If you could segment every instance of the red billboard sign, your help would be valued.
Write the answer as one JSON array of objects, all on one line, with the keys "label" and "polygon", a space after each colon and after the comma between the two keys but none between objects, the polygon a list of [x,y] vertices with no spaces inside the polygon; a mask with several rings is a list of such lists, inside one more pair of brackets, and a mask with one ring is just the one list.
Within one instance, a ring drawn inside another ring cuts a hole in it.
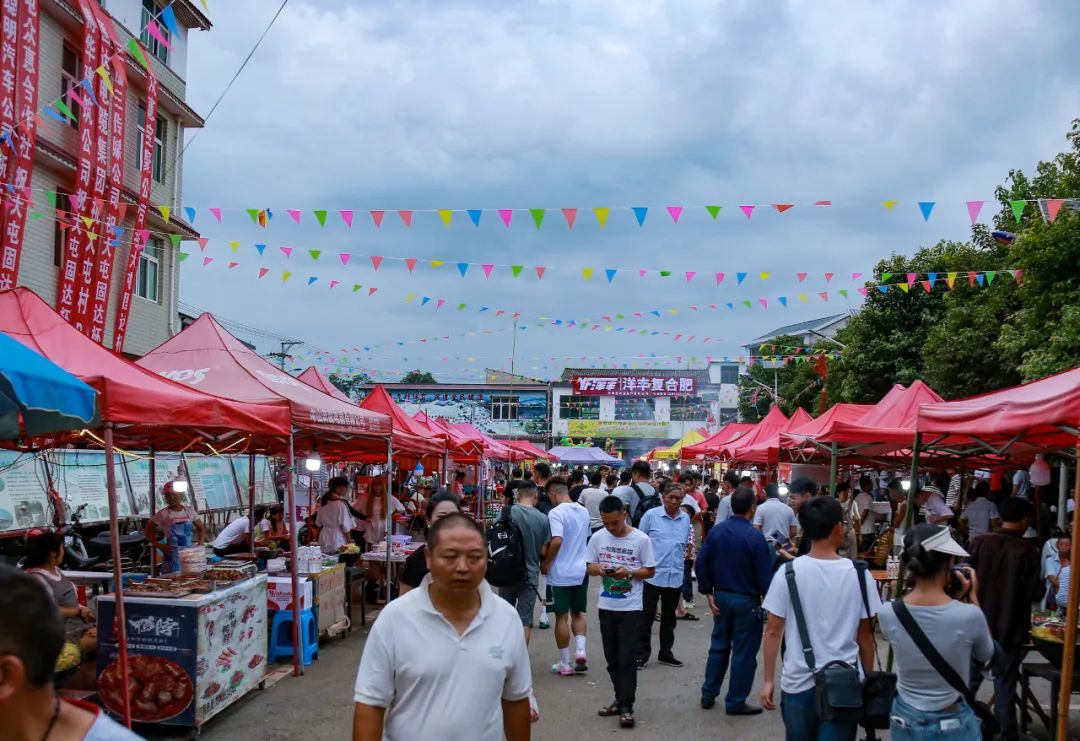
[{"label": "red billboard sign", "polygon": [[660,396],[696,396],[698,392],[697,379],[693,376],[672,376],[641,373],[643,374],[613,376],[609,375],[578,375],[571,378],[574,395],[655,397]]}]

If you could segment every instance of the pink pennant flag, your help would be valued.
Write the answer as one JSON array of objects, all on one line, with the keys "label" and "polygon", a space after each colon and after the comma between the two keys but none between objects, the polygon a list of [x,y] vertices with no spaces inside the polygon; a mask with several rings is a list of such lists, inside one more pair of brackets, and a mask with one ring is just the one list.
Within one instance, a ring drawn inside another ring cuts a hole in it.
[{"label": "pink pennant flag", "polygon": [[293,251],[292,247],[283,246],[278,249],[284,254],[287,259],[291,258],[291,255]]},{"label": "pink pennant flag", "polygon": [[418,261],[418,258],[406,258],[405,261],[407,268],[408,272],[412,273]]},{"label": "pink pennant flag", "polygon": [[723,281],[725,277],[725,273],[721,272],[717,272],[715,275],[716,285],[720,285]]},{"label": "pink pennant flag", "polygon": [[686,280],[687,282],[691,282],[696,275],[696,271],[686,271],[685,274]]},{"label": "pink pennant flag", "polygon": [[753,210],[755,209],[755,205],[740,205],[739,208],[745,215],[748,220],[751,218]]},{"label": "pink pennant flag", "polygon": [[610,316],[605,315],[601,318],[609,323],[611,323],[612,320]]},{"label": "pink pennant flag", "polygon": [[822,300],[827,302],[828,300],[828,292],[820,292],[818,295]]},{"label": "pink pennant flag", "polygon": [[851,274],[851,278],[854,282],[854,280],[858,280],[863,274],[860,272],[854,272]]},{"label": "pink pennant flag", "polygon": [[768,306],[768,300],[765,298],[761,298],[760,300],[759,298],[759,303],[765,308],[769,307]]},{"label": "pink pennant flag", "polygon": [[380,256],[371,256],[370,259],[373,266],[374,270],[378,270],[384,257]]},{"label": "pink pennant flag", "polygon": [[1045,202],[1047,208],[1048,220],[1051,224],[1055,221],[1064,203],[1064,199],[1047,199]]},{"label": "pink pennant flag", "polygon": [[292,219],[299,225],[301,220],[301,211],[297,209],[288,209],[287,212]]},{"label": "pink pennant flag", "polygon": [[482,264],[482,269],[485,275],[485,277],[489,279],[494,266],[493,264]]},{"label": "pink pennant flag", "polygon": [[913,286],[916,281],[918,274],[913,272],[910,272],[906,274],[907,286],[908,284],[909,288]]},{"label": "pink pennant flag", "polygon": [[683,211],[683,206],[668,206],[667,211],[675,224],[678,224],[680,218]]},{"label": "pink pennant flag", "polygon": [[348,263],[351,258],[351,254],[346,252],[341,252],[343,253],[339,253],[339,258],[343,266],[347,266]]},{"label": "pink pennant flag", "polygon": [[520,312],[515,312],[512,314],[512,318],[518,318],[521,316]]},{"label": "pink pennant flag", "polygon": [[341,283],[340,282],[340,281],[332,279],[330,282],[329,287],[331,290]]},{"label": "pink pennant flag", "polygon": [[858,291],[863,297],[867,297],[869,292],[869,288],[864,286],[859,288]]},{"label": "pink pennant flag", "polygon": [[203,265],[204,267],[208,265],[214,261],[214,257],[204,257],[203,260]]},{"label": "pink pennant flag", "polygon": [[373,222],[376,228],[381,228],[385,212],[381,210],[371,210],[370,214],[373,220]]},{"label": "pink pennant flag", "polygon": [[835,273],[825,273],[825,277],[827,282],[831,282],[832,278],[834,277]]},{"label": "pink pennant flag", "polygon": [[440,298],[439,300],[438,298],[436,305],[436,309],[440,308],[446,303],[445,300]]},{"label": "pink pennant flag", "polygon": [[645,269],[639,269],[639,277],[644,277],[649,271]]},{"label": "pink pennant flag", "polygon": [[231,269],[236,267],[240,264],[237,262],[233,261],[228,263],[228,269]]},{"label": "pink pennant flag", "polygon": [[500,309],[495,312],[496,317],[503,316],[501,315],[505,314],[505,310]]},{"label": "pink pennant flag", "polygon": [[1014,279],[1018,284],[1021,280],[1023,270],[1017,269],[1011,271]]},{"label": "pink pennant flag", "polygon": [[568,229],[572,229],[575,223],[578,209],[576,208],[562,208],[561,210],[567,223]]},{"label": "pink pennant flag", "polygon": [[167,49],[171,49],[171,45],[164,36],[155,20],[151,19],[144,30],[158,42]]},{"label": "pink pennant flag", "polygon": [[831,200],[819,200],[814,202],[813,206],[831,206],[832,204]]},{"label": "pink pennant flag", "polygon": [[369,297],[376,293],[378,289],[377,287],[369,287],[368,291],[368,295]]},{"label": "pink pennant flag", "polygon": [[222,209],[218,207],[209,208],[210,212],[214,215],[218,222],[221,223],[222,219]]},{"label": "pink pennant flag", "polygon": [[510,227],[513,213],[513,209],[498,209],[498,213],[505,226],[508,228]]},{"label": "pink pennant flag", "polygon": [[413,211],[411,210],[399,210],[398,213],[400,218],[406,227],[411,227],[412,223]]},{"label": "pink pennant flag", "polygon": [[259,277],[260,279],[264,277],[270,272],[268,268],[263,267],[259,269]]},{"label": "pink pennant flag", "polygon": [[966,201],[967,208],[972,225],[973,224],[977,223],[979,215],[985,201],[978,200],[976,201]]},{"label": "pink pennant flag", "polygon": [[798,282],[804,282],[808,274],[804,272],[800,272],[796,274],[797,276]]},{"label": "pink pennant flag", "polygon": [[546,270],[546,267],[541,266],[537,266],[534,268],[539,280],[543,278],[544,274]]},{"label": "pink pennant flag", "polygon": [[641,312],[634,312],[633,315],[634,316],[637,318],[643,318],[643,313]]},{"label": "pink pennant flag", "polygon": [[197,239],[199,247],[201,251],[205,251],[207,245],[209,240],[205,237],[201,237]]},{"label": "pink pennant flag", "polygon": [[353,225],[354,214],[354,210],[340,210],[339,212],[343,220],[350,229]]}]

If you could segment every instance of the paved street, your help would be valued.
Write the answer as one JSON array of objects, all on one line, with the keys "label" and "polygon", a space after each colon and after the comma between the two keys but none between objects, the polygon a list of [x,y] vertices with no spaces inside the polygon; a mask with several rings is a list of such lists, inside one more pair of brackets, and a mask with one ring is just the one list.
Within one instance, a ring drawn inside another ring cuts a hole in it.
[{"label": "paved street", "polygon": [[[715,709],[706,712],[698,707],[699,689],[703,676],[711,623],[707,617],[698,622],[678,622],[675,654],[687,664],[681,670],[652,663],[639,674],[638,702],[635,710],[637,729],[622,732],[616,718],[599,718],[595,713],[612,695],[602,658],[598,627],[593,613],[589,622],[589,652],[591,669],[587,675],[568,678],[551,675],[548,670],[556,657],[552,631],[535,631],[530,651],[537,695],[541,709],[541,721],[533,726],[533,738],[542,741],[567,739],[593,741],[621,734],[653,739],[668,738],[783,739],[783,726],[778,712],[750,718],[729,718],[723,713],[722,700]],[[352,714],[352,689],[363,645],[363,631],[356,630],[348,637],[322,643],[320,658],[302,679],[288,677],[264,691],[254,693],[204,726],[203,738],[213,741],[259,741],[332,740],[349,738]],[[1033,690],[1043,700],[1049,696],[1049,687],[1033,685]],[[705,612],[703,599],[697,603],[699,616]],[[1080,725],[1074,722],[1072,738],[1080,731]],[[184,738],[180,736],[151,736],[155,738]],[[760,668],[755,693],[760,683]]]}]

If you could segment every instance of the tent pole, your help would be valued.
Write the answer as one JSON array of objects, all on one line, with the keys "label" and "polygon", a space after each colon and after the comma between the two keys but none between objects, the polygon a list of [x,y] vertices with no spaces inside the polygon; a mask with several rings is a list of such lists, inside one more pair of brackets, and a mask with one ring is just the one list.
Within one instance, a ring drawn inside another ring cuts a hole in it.
[{"label": "tent pole", "polygon": [[[154,449],[150,449],[149,454],[149,516],[152,517],[156,512],[156,457]],[[156,577],[157,573],[157,552],[152,550],[150,556],[150,573],[151,577]]]},{"label": "tent pole", "polygon": [[830,495],[835,497],[836,493],[838,474],[838,444],[835,440],[831,445],[830,474]]},{"label": "tent pole", "polygon": [[1080,600],[1080,538],[1075,537],[1080,531],[1080,457],[1078,455],[1074,493],[1075,506],[1073,516],[1073,539],[1070,559],[1071,564],[1064,641],[1059,694],[1056,738],[1061,739],[1067,738],[1072,680],[1074,668],[1078,612]]},{"label": "tent pole", "polygon": [[1064,532],[1066,528],[1067,518],[1067,490],[1068,468],[1063,460],[1059,465],[1059,487],[1058,508],[1057,517],[1059,530]]},{"label": "tent pole", "polygon": [[286,487],[287,505],[289,514],[288,519],[293,521],[290,530],[290,571],[292,594],[293,629],[292,633],[293,643],[293,670],[294,676],[301,676],[303,672],[301,657],[300,628],[300,617],[301,594],[299,585],[298,566],[298,524],[295,520],[296,515],[294,477],[294,466],[295,462],[293,433],[290,431],[288,448],[286,454]]},{"label": "tent pole", "polygon": [[[109,523],[115,587],[115,628],[118,645],[122,687],[129,688],[129,667],[127,651],[126,621],[123,598],[123,576],[122,572],[115,465],[115,455],[113,441],[113,424],[105,421],[103,434],[106,463],[106,470],[109,510]],[[132,723],[130,691],[123,691],[123,716],[126,727],[130,728]]]},{"label": "tent pole", "polygon": [[392,494],[392,462],[393,454],[392,437],[387,437],[387,460],[385,496],[384,508],[386,548],[386,588],[387,594],[386,601],[388,605],[392,598],[392,543],[393,525],[391,500]]},{"label": "tent pole", "polygon": [[914,511],[915,499],[918,492],[919,460],[919,456],[922,439],[921,433],[916,432],[912,449],[912,457],[910,481],[909,489],[907,493],[904,526],[905,532],[913,526],[914,520]]},{"label": "tent pole", "polygon": [[255,460],[254,453],[249,453],[249,462],[248,469],[249,483],[248,487],[249,507],[249,542],[253,554],[255,549],[255,525],[254,519],[255,497]]}]

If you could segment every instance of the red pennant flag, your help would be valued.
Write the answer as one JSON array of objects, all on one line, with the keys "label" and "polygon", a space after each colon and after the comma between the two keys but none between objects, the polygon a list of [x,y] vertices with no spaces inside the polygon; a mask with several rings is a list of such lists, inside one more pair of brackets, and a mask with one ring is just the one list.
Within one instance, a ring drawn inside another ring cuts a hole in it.
[{"label": "red pennant flag", "polygon": [[374,287],[369,287],[368,291],[368,295],[369,297],[373,295],[373,294],[377,292],[378,288]]},{"label": "red pennant flag", "polygon": [[539,266],[535,267],[535,269],[538,279],[542,279],[544,274],[546,270],[546,267]]},{"label": "red pennant flag", "polygon": [[576,220],[578,208],[564,208],[561,209],[567,224],[568,229],[572,229]]},{"label": "red pennant flag", "polygon": [[347,266],[348,263],[351,258],[351,254],[346,252],[341,252],[343,253],[339,253],[339,258],[343,266]]},{"label": "red pennant flag", "polygon": [[418,258],[406,258],[405,261],[408,271],[408,272],[412,273],[418,261]]},{"label": "red pennant flag", "polygon": [[259,277],[260,279],[264,277],[270,272],[268,268],[263,267],[259,269]]},{"label": "red pennant flag", "polygon": [[378,270],[384,257],[380,256],[371,256],[370,259],[373,265],[374,270]]},{"label": "red pennant flag", "polygon": [[411,227],[413,214],[413,211],[409,210],[399,210],[398,212],[399,216],[406,227]]},{"label": "red pennant flag", "polygon": [[233,262],[229,262],[228,267],[230,269],[237,267],[239,263],[234,261]]},{"label": "red pennant flag", "polygon": [[1063,205],[1064,201],[1063,199],[1047,199],[1045,202],[1047,207],[1048,221],[1052,224],[1056,219]]},{"label": "red pennant flag", "polygon": [[824,301],[828,302],[828,293],[827,291],[825,292],[821,292],[818,294],[820,298]]},{"label": "red pennant flag", "polygon": [[1018,269],[1011,271],[1014,279],[1019,284],[1021,281],[1022,270]]},{"label": "red pennant flag", "polygon": [[205,249],[208,243],[208,238],[201,237],[197,239],[199,247],[201,251],[205,251]]},{"label": "red pennant flag", "polygon": [[798,272],[797,275],[798,282],[804,282],[808,274],[804,272]]},{"label": "red pennant flag", "polygon": [[794,207],[794,204],[772,204],[773,207],[777,212],[782,213]]},{"label": "red pennant flag", "polygon": [[505,310],[502,310],[500,309],[496,311],[496,317],[502,316],[505,312]]},{"label": "red pennant flag", "polygon": [[380,228],[384,218],[385,212],[381,210],[371,210],[370,213],[372,217],[374,224],[376,228]]},{"label": "red pennant flag", "polygon": [[932,283],[928,280],[924,280],[920,282],[926,292],[928,293],[932,292]]}]

